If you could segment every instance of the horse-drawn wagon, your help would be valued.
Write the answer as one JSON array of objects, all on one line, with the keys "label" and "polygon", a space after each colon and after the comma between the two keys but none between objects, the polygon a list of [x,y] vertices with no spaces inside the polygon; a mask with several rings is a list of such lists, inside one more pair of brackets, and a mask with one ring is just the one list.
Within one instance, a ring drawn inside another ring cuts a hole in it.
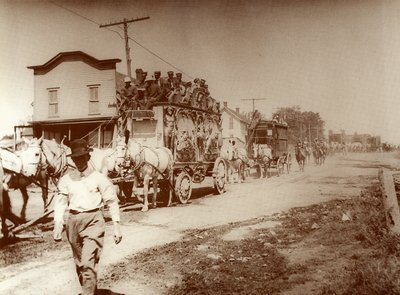
[{"label": "horse-drawn wagon", "polygon": [[147,196],[149,183],[153,181],[153,206],[155,206],[158,188],[161,195],[169,195],[169,205],[174,194],[180,203],[187,203],[191,196],[193,183],[200,183],[207,177],[213,177],[215,191],[220,194],[224,191],[226,176],[226,162],[219,156],[222,143],[221,124],[220,114],[213,110],[208,110],[175,103],[156,103],[151,110],[130,110],[125,113],[120,123],[119,129],[124,131],[126,138],[127,150],[125,158],[122,164],[120,177],[114,179],[114,183],[125,183],[125,192],[129,195],[132,185],[126,185],[127,182],[134,182],[134,188],[143,187],[144,193],[144,209],[147,210]]},{"label": "horse-drawn wagon", "polygon": [[254,123],[254,119],[248,131],[248,136],[247,151],[249,156],[250,154],[258,173],[259,177],[261,177],[269,175],[271,170],[275,170],[278,176],[282,174],[286,170],[288,174],[291,170],[292,158],[288,150],[288,128],[287,124],[269,120],[258,120]]}]

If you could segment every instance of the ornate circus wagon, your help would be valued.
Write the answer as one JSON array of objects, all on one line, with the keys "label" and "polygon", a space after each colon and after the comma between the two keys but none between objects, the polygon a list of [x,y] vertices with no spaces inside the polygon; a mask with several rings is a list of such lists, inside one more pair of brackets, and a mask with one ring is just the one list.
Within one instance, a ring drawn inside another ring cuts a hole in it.
[{"label": "ornate circus wagon", "polygon": [[[183,104],[162,102],[154,105],[151,110],[132,110],[126,111],[120,123],[120,130],[129,129],[130,139],[144,146],[153,148],[164,147],[170,149],[173,155],[173,166],[171,175],[164,175],[160,173],[158,182],[160,194],[165,196],[168,192],[173,193],[180,203],[186,203],[191,198],[193,183],[201,183],[207,177],[213,177],[214,191],[219,194],[224,192],[226,177],[226,163],[220,156],[220,150],[222,145],[221,120],[219,110],[208,110]],[[127,167],[127,173],[113,182],[129,182],[133,171],[128,170],[133,167]],[[139,186],[143,182],[139,180]]]}]

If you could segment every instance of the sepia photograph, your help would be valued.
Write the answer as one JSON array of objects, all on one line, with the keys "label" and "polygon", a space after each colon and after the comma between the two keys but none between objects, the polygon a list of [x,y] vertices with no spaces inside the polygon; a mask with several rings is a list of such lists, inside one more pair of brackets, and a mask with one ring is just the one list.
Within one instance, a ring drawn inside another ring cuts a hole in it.
[{"label": "sepia photograph", "polygon": [[400,294],[400,42],[400,0],[0,0],[0,294],[15,295],[232,295],[297,295]]}]

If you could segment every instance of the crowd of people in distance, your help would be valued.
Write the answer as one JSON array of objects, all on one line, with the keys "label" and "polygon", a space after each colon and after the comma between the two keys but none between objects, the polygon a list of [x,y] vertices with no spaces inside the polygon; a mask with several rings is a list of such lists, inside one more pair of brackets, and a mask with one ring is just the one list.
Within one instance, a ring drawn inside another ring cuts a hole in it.
[{"label": "crowd of people in distance", "polygon": [[186,82],[182,80],[182,73],[175,73],[172,71],[167,71],[167,77],[161,77],[161,71],[155,71],[152,79],[147,79],[147,72],[137,68],[135,72],[136,76],[133,80],[131,77],[125,77],[124,81],[125,83],[124,87],[117,92],[117,105],[120,111],[135,110],[151,110],[154,104],[160,102],[164,102],[182,104],[214,112],[220,114],[220,103],[215,100],[210,94],[205,79],[196,78],[193,82]]}]

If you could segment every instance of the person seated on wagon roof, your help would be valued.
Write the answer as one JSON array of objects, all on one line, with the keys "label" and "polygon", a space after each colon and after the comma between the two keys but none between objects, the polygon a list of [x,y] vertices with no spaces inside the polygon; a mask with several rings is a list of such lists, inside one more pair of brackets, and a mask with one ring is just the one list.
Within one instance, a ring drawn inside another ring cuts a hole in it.
[{"label": "person seated on wagon roof", "polygon": [[168,71],[167,73],[168,77],[164,78],[163,81],[163,87],[165,90],[167,98],[172,90],[173,90],[174,86],[174,82],[175,80],[173,76],[174,76],[174,72],[172,71]]},{"label": "person seated on wagon roof", "polygon": [[123,89],[120,91],[122,98],[120,109],[123,111],[132,108],[133,103],[134,99],[137,95],[137,89],[135,86],[131,85],[131,78],[129,77],[125,77],[124,82],[125,80],[125,85]]},{"label": "person seated on wagon roof", "polygon": [[145,87],[138,87],[137,90],[137,95],[135,96],[133,109],[135,110],[140,109],[140,110],[144,110],[148,109],[147,96],[147,91]]},{"label": "person seated on wagon roof", "polygon": [[143,70],[140,68],[138,68],[135,70],[136,78],[132,80],[134,81],[132,81],[135,86],[137,86],[141,84],[142,83],[143,75]]},{"label": "person seated on wagon roof", "polygon": [[155,71],[154,74],[154,80],[150,80],[146,81],[147,91],[147,105],[146,109],[151,109],[154,104],[154,103],[163,101],[165,98],[161,84],[160,75],[161,77],[161,72],[159,71]]}]

